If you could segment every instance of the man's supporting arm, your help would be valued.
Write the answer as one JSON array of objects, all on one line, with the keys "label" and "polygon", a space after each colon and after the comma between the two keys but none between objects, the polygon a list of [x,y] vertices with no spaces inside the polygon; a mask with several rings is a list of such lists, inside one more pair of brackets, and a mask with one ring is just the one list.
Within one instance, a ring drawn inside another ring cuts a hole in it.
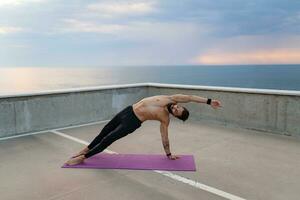
[{"label": "man's supporting arm", "polygon": [[166,122],[161,122],[160,129],[162,141],[163,147],[166,153],[166,154],[170,154],[171,153],[170,150],[170,146],[168,136],[168,123]]}]

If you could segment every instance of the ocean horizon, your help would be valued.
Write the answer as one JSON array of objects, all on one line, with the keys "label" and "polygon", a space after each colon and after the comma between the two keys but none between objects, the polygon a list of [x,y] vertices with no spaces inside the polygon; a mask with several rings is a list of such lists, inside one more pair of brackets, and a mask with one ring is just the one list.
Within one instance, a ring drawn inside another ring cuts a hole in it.
[{"label": "ocean horizon", "polygon": [[103,67],[39,67],[12,67],[0,68],[0,95],[20,93],[27,93],[48,90],[62,89],[95,86],[136,83],[149,82],[173,84],[195,85],[208,86],[231,87],[261,89],[290,90],[300,91],[300,64],[296,65],[214,65],[177,65],[173,66],[167,65],[161,66],[157,65],[153,66],[125,66]]}]

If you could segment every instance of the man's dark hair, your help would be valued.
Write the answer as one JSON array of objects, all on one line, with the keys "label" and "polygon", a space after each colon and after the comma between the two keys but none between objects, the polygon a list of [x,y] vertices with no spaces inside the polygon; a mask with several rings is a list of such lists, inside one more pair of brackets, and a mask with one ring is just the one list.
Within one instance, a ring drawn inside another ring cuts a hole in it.
[{"label": "man's dark hair", "polygon": [[169,103],[168,105],[167,103],[167,108],[169,113],[173,114],[171,107],[173,104],[174,103]]},{"label": "man's dark hair", "polygon": [[183,106],[184,111],[183,109],[181,116],[176,116],[177,118],[183,121],[186,121],[188,119],[189,115],[189,111],[184,107]]},{"label": "man's dark hair", "polygon": [[[189,116],[189,112],[186,108],[182,106],[183,108],[182,115],[180,116],[176,116],[177,118],[183,121],[187,120]],[[173,114],[171,107],[173,104],[174,103],[169,103],[168,105],[167,103],[167,108],[169,113]]]}]

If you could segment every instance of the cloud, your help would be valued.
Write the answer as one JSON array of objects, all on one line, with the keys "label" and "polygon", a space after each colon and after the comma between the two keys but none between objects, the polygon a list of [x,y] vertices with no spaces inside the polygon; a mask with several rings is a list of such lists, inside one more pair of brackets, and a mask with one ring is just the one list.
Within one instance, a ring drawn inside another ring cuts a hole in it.
[{"label": "cloud", "polygon": [[130,38],[139,40],[139,39],[152,41],[158,38],[160,38],[160,40],[170,41],[174,43],[176,43],[182,40],[186,41],[186,38],[192,34],[196,35],[200,35],[200,32],[206,32],[210,30],[202,28],[193,23],[185,22],[161,22],[139,21],[133,21],[129,23],[128,24],[128,31],[126,34],[121,36],[125,38]]},{"label": "cloud", "polygon": [[215,65],[224,64],[296,64],[300,63],[300,49],[290,49],[280,48],[276,49],[256,50],[248,52],[223,52],[225,53],[218,52],[206,53],[197,57],[194,61],[198,64],[211,64]]},{"label": "cloud", "polygon": [[[125,23],[116,24],[112,23],[105,23],[97,21],[78,19],[65,19],[63,25],[56,31],[66,35],[61,37],[67,37],[74,32],[79,34],[86,39],[75,42],[84,45],[89,44],[89,49],[85,50],[89,52],[92,48],[94,52],[99,52],[101,55],[101,63],[110,64],[124,64],[128,65],[133,64],[174,64],[182,63],[199,48],[199,43],[203,46],[207,39],[205,36],[212,31],[210,27],[206,25],[200,26],[191,22],[180,22],[176,21],[168,22],[159,22],[140,20],[142,21],[129,21]],[[106,35],[101,35],[105,33]]]},{"label": "cloud", "polygon": [[190,59],[189,62],[195,64],[207,64],[218,65],[225,64],[227,65],[234,64],[293,64],[300,63],[300,37],[297,35],[274,34],[272,35],[251,35],[241,36],[226,38],[212,38],[208,41],[210,45],[198,50],[195,56]]},{"label": "cloud", "polygon": [[[2,56],[1,62],[14,63],[17,55],[22,55],[29,63],[39,59],[41,63],[54,61],[59,52],[68,63],[77,63],[81,54],[89,57],[81,62],[109,63],[114,64],[160,64],[191,64],[191,57],[193,63],[217,63],[224,64],[240,62],[244,63],[285,62],[296,62],[300,45],[300,37],[296,37],[300,31],[300,4],[295,1],[266,0],[262,1],[258,0],[246,2],[238,0],[222,0],[218,1],[204,0],[186,0],[182,1],[166,0],[100,0],[84,1],[80,0],[70,3],[60,0],[49,1],[45,0],[0,0],[0,31]],[[7,46],[12,43],[22,45],[22,42],[28,42],[30,49]],[[46,50],[50,52],[43,58],[36,58],[36,54]],[[20,33],[14,37],[6,37],[7,34]],[[237,59],[231,60],[234,55]],[[292,41],[291,36],[296,36]],[[222,59],[226,63],[221,63]]]},{"label": "cloud", "polygon": [[138,15],[142,15],[150,13],[154,11],[156,9],[154,8],[155,2],[153,1],[146,1],[142,2],[132,1],[121,1],[117,2],[107,1],[108,2],[104,2],[92,4],[87,5],[87,10],[91,12],[100,13],[98,14],[104,17],[118,17],[123,16]]},{"label": "cloud", "polygon": [[2,35],[14,33],[20,32],[24,30],[24,29],[20,27],[6,26],[0,26],[0,35]]},{"label": "cloud", "polygon": [[161,22],[139,21],[130,21],[126,23],[121,24],[115,23],[103,23],[90,20],[74,19],[65,19],[61,20],[65,23],[60,29],[60,31],[65,32],[73,32],[106,33],[120,33],[119,38],[127,39],[142,40],[147,40],[152,41],[160,38],[160,40],[166,40],[172,42],[180,40],[181,41],[186,41],[187,37],[192,35],[196,36],[200,36],[203,34],[209,34],[212,30],[212,28],[206,25],[202,25],[201,27],[196,24],[188,22]]},{"label": "cloud", "polygon": [[115,24],[98,24],[94,22],[89,21],[85,21],[74,19],[66,19],[62,20],[66,23],[66,26],[65,27],[61,29],[61,31],[66,32],[80,32],[99,33],[116,33],[127,28],[125,25]]},{"label": "cloud", "polygon": [[18,6],[22,5],[26,3],[30,3],[41,2],[45,0],[0,0],[0,7],[9,6]]}]

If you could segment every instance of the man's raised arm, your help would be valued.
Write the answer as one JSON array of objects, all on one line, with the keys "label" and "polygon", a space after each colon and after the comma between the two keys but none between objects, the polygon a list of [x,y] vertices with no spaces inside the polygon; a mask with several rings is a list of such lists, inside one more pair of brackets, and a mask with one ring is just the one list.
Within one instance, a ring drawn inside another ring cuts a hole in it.
[{"label": "man's raised arm", "polygon": [[188,95],[178,94],[174,94],[176,95],[171,95],[170,98],[174,101],[180,103],[196,102],[199,103],[206,103],[208,99],[209,98],[206,98],[194,95]]},{"label": "man's raised arm", "polygon": [[172,95],[168,97],[173,101],[180,103],[196,102],[197,103],[206,103],[210,105],[215,109],[219,107],[223,107],[221,106],[221,102],[219,100],[209,99],[211,98],[206,98],[194,95],[188,95],[178,94],[174,94],[176,95]]}]

